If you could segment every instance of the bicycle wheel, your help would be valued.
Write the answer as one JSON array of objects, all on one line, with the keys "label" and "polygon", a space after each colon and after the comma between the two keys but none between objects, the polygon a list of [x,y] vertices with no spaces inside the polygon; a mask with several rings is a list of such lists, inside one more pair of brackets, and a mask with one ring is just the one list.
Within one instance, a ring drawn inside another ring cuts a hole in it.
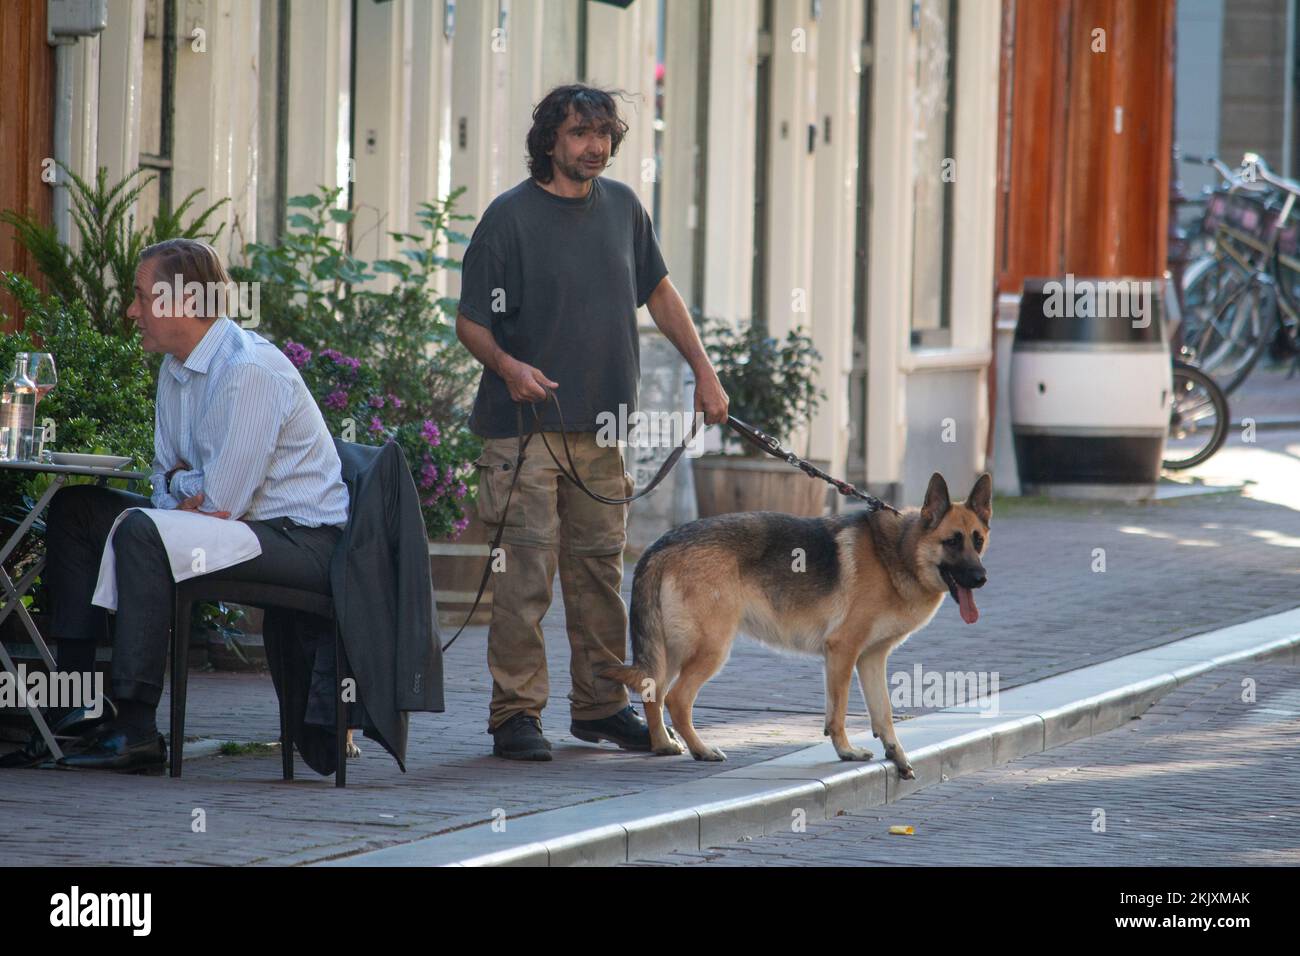
[{"label": "bicycle wheel", "polygon": [[1225,276],[1218,285],[1216,298],[1202,310],[1192,335],[1184,338],[1184,352],[1201,371],[1211,376],[1224,392],[1230,394],[1243,382],[1271,341],[1277,319],[1271,294],[1272,288],[1266,277],[1259,274],[1235,273]]},{"label": "bicycle wheel", "polygon": [[1219,450],[1225,442],[1229,426],[1227,397],[1212,378],[1200,369],[1176,360],[1173,364],[1173,391],[1169,432],[1162,464],[1167,470],[1183,470],[1203,463]]},{"label": "bicycle wheel", "polygon": [[1214,303],[1221,297],[1224,280],[1239,268],[1221,256],[1212,252],[1196,259],[1188,265],[1181,278],[1182,292],[1180,299],[1181,329],[1180,336],[1186,350],[1190,351],[1202,337],[1205,329],[1214,313]]}]

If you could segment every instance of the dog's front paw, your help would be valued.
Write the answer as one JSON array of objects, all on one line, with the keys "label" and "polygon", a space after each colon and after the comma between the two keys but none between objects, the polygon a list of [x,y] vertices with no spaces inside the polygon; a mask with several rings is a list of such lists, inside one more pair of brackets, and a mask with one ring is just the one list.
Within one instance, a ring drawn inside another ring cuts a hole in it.
[{"label": "dog's front paw", "polygon": [[362,753],[359,747],[350,739],[346,743],[346,757],[350,759],[356,759],[361,757]]},{"label": "dog's front paw", "polygon": [[841,760],[848,761],[869,761],[874,757],[870,749],[851,747],[837,748],[837,754]]},{"label": "dog's front paw", "polygon": [[667,738],[667,742],[663,745],[654,748],[653,752],[655,755],[668,756],[679,755],[685,752],[687,748],[679,736],[670,728],[666,728]]},{"label": "dog's front paw", "polygon": [[915,774],[914,770],[901,747],[895,746],[887,746],[885,750],[885,756],[896,765],[900,779],[907,780],[911,780],[915,779]]},{"label": "dog's front paw", "polygon": [[692,756],[698,761],[721,762],[727,759],[725,753],[717,748],[709,747],[700,752],[692,751]]}]

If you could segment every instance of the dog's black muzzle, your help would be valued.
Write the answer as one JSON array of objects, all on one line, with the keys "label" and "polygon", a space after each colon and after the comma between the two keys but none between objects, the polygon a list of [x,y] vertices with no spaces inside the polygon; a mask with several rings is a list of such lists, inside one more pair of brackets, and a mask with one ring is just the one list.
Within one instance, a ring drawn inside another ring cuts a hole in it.
[{"label": "dog's black muzzle", "polygon": [[987,575],[985,569],[978,565],[955,565],[944,563],[939,566],[940,575],[955,601],[957,599],[956,588],[961,587],[973,590],[980,588],[987,582]]}]

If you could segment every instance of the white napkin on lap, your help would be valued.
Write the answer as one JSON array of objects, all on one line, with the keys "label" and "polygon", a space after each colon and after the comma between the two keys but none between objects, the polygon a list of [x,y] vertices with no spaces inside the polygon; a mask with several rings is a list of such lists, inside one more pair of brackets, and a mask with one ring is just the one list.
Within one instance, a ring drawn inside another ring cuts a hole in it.
[{"label": "white napkin on lap", "polygon": [[133,511],[141,511],[155,522],[167,553],[174,581],[178,582],[224,569],[251,559],[261,554],[260,543],[249,525],[242,521],[216,518],[190,511],[132,508],[119,515],[112,527],[102,556],[97,584],[91,604],[117,611],[117,588],[113,536],[121,522]]}]

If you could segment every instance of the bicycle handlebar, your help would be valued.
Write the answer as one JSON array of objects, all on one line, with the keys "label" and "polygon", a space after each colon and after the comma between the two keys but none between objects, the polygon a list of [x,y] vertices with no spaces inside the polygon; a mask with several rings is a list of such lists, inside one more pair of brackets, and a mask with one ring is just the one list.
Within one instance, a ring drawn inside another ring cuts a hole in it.
[{"label": "bicycle handlebar", "polygon": [[1273,173],[1263,158],[1256,153],[1249,152],[1244,154],[1242,163],[1243,169],[1252,166],[1257,170],[1260,178],[1268,184],[1300,197],[1300,184],[1294,180]]},{"label": "bicycle handlebar", "polygon": [[[1260,193],[1268,193],[1271,180],[1261,183],[1251,178],[1246,178],[1243,171],[1248,166],[1245,159],[1240,169],[1234,169],[1213,155],[1201,156],[1186,154],[1181,157],[1186,161],[1212,167],[1224,182],[1224,186],[1216,187],[1206,187],[1207,193],[1213,193],[1225,187],[1231,192],[1244,191]],[[1288,188],[1273,184],[1275,188]],[[1272,175],[1270,170],[1267,175]],[[1250,156],[1255,154],[1245,154]]]},{"label": "bicycle handlebar", "polygon": [[1235,185],[1240,180],[1238,174],[1215,156],[1211,155],[1201,156],[1186,154],[1182,158],[1188,162],[1209,166],[1216,170],[1220,177]]}]

